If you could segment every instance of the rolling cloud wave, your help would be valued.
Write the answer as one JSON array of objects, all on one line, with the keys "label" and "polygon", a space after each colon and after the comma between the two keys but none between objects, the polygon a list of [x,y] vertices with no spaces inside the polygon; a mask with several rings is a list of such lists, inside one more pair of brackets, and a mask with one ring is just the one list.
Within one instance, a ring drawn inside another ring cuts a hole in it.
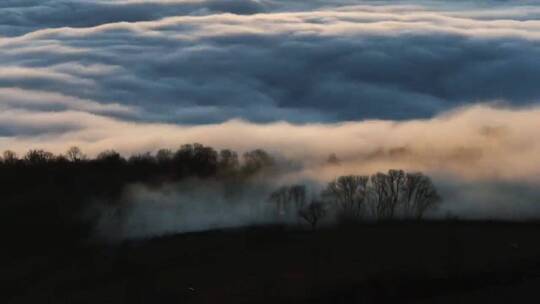
[{"label": "rolling cloud wave", "polygon": [[[128,120],[181,124],[219,123],[232,119],[242,119],[254,122],[288,121],[295,123],[335,122],[377,118],[398,120],[429,117],[454,108],[475,103],[496,101],[519,106],[536,104],[540,94],[537,84],[540,73],[538,6],[533,4],[516,7],[493,2],[491,7],[428,2],[424,5],[400,4],[393,2],[366,3],[361,1],[315,2],[308,4],[292,1],[240,1],[113,1],[83,2],[68,5],[61,1],[8,2],[0,11],[12,17],[2,18],[4,26],[20,26],[28,29],[18,34],[6,30],[0,41],[0,87],[55,93],[78,100],[90,100],[104,105],[115,104],[134,110]],[[113,111],[109,115],[127,118]],[[45,15],[43,6],[53,13]],[[43,19],[33,16],[39,12]]]}]

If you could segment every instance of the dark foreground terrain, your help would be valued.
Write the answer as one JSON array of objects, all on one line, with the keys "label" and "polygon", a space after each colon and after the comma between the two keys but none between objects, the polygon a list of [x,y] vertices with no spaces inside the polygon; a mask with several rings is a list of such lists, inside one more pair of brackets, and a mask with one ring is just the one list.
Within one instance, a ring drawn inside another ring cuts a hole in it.
[{"label": "dark foreground terrain", "polygon": [[114,245],[97,244],[90,242],[74,247],[54,248],[38,253],[27,252],[3,261],[1,280],[4,298],[3,303],[387,303],[537,303],[540,298],[540,225],[531,223],[449,222],[393,223],[347,226],[310,231],[287,227],[260,227],[185,234],[144,241],[132,241]]}]

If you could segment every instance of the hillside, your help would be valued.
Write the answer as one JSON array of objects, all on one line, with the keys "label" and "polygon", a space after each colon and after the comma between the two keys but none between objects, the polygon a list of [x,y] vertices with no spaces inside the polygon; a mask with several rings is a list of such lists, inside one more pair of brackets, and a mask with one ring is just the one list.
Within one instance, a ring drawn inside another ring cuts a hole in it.
[{"label": "hillside", "polygon": [[76,248],[51,248],[47,254],[27,255],[9,261],[2,270],[2,285],[6,286],[8,303],[288,303],[379,303],[388,302],[434,303],[479,302],[504,303],[535,298],[540,276],[540,244],[538,240],[540,225],[531,223],[470,222],[447,221],[443,222],[400,222],[336,227],[311,231],[293,227],[256,227],[169,236],[150,240],[131,241],[120,244],[107,244],[87,243]]}]

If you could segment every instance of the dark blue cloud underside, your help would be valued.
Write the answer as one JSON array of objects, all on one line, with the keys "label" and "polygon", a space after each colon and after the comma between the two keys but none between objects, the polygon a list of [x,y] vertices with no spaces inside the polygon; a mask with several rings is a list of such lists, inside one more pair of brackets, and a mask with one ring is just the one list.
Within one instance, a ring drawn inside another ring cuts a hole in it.
[{"label": "dark blue cloud underside", "polygon": [[[181,21],[154,30],[160,35],[146,35],[125,27],[113,27],[83,34],[54,34],[28,42],[28,48],[39,42],[54,40],[56,45],[83,50],[79,52],[57,52],[53,49],[21,52],[13,46],[10,52],[0,54],[0,66],[58,70],[59,66],[76,64],[84,66],[99,65],[113,67],[109,72],[92,75],[75,75],[81,82],[55,77],[0,77],[0,86],[50,91],[106,103],[116,102],[142,109],[142,114],[131,119],[180,123],[213,123],[238,118],[259,122],[282,120],[297,122],[329,122],[370,118],[405,119],[432,116],[442,111],[473,103],[500,100],[513,105],[526,105],[538,102],[540,95],[540,42],[536,39],[509,35],[473,37],[456,33],[417,30],[397,35],[380,34],[376,32],[326,35],[311,32],[295,33],[283,31],[214,33],[194,34],[198,24]],[[206,1],[190,3],[160,4],[78,3],[51,0],[47,1],[7,1],[0,5],[0,28],[13,28],[5,36],[18,35],[22,32],[63,26],[86,27],[124,21],[128,22],[154,20],[169,16],[210,15],[216,12],[251,14],[273,10],[286,11],[283,1]],[[176,39],[174,35],[192,35],[194,39]],[[325,22],[314,17],[308,24]],[[317,2],[311,9],[315,12],[322,4]],[[297,1],[290,8],[302,7]]]}]

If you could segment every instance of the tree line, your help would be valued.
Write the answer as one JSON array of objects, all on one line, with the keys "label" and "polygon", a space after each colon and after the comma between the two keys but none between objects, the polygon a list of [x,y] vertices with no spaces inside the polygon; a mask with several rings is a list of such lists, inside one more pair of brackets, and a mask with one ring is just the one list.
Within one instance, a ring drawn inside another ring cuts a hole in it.
[{"label": "tree line", "polygon": [[419,220],[423,218],[426,212],[437,207],[442,200],[430,178],[419,172],[407,173],[402,170],[389,170],[388,173],[377,173],[370,176],[356,175],[341,176],[329,182],[319,195],[312,197],[308,202],[305,185],[299,185],[283,186],[271,193],[268,200],[275,204],[278,215],[295,214],[314,227],[330,212],[335,213],[340,220],[355,221],[366,219],[384,220],[401,219],[412,219]]},{"label": "tree line", "polygon": [[63,188],[64,192],[76,191],[81,194],[86,194],[99,197],[113,197],[119,194],[125,184],[138,183],[158,184],[166,182],[172,182],[192,177],[201,178],[247,178],[261,171],[272,168],[275,161],[269,153],[260,149],[249,151],[239,156],[237,152],[227,149],[218,151],[210,147],[195,143],[183,145],[177,150],[161,149],[154,153],[147,152],[133,155],[127,158],[114,150],[107,150],[100,153],[94,158],[90,158],[77,147],[71,147],[65,153],[57,155],[41,149],[32,149],[20,157],[14,152],[9,150],[5,151],[0,159],[0,182],[11,185],[0,189],[4,198],[21,193],[29,187],[40,187],[44,185],[54,188]]},{"label": "tree line", "polygon": [[95,221],[94,214],[88,211],[96,201],[107,204],[115,204],[119,202],[127,185],[140,183],[152,187],[158,187],[162,184],[176,182],[192,178],[203,180],[211,179],[233,184],[240,184],[263,172],[272,171],[275,167],[275,159],[266,151],[258,149],[241,154],[227,149],[219,150],[196,143],[183,145],[177,150],[161,149],[154,153],[141,153],[126,157],[113,150],[107,150],[100,153],[95,157],[88,157],[79,147],[71,147],[63,154],[56,154],[40,149],[33,149],[20,156],[10,150],[5,151],[0,158],[0,220],[7,229],[3,229],[4,239],[7,243],[17,244],[17,248],[42,248],[62,246],[90,237]]},{"label": "tree line", "polygon": [[[93,158],[89,157],[78,147],[72,147],[60,155],[40,149],[33,149],[20,156],[10,150],[5,151],[0,158],[0,184],[1,204],[0,219],[7,229],[3,230],[5,242],[18,243],[19,248],[44,248],[76,242],[90,236],[96,220],[87,211],[96,200],[110,205],[118,203],[126,186],[139,183],[151,187],[158,187],[163,184],[195,178],[201,181],[209,180],[222,182],[229,191],[243,191],[250,187],[250,181],[264,173],[268,180],[277,175],[280,169],[277,161],[266,151],[257,149],[240,154],[228,149],[220,150],[197,143],[183,145],[177,150],[161,149],[153,153],[141,153],[126,157],[113,150],[103,151]],[[330,212],[347,219],[365,219],[422,218],[426,211],[436,206],[440,199],[430,178],[420,173],[408,173],[398,170],[392,170],[386,174],[378,173],[371,176],[341,176],[328,183],[323,191],[317,195],[308,198],[305,185],[293,185],[281,187],[271,194],[268,201],[274,202],[278,217],[292,214],[315,226]]]}]

